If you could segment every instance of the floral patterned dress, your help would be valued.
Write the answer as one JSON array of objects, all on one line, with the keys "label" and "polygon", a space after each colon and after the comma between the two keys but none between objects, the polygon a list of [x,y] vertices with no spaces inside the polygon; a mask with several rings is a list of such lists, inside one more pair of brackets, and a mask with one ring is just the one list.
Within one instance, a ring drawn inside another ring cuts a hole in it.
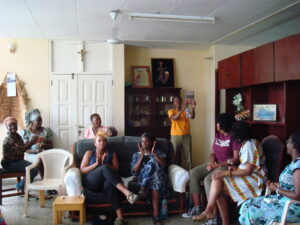
[{"label": "floral patterned dress", "polygon": [[[249,199],[243,203],[240,210],[240,214],[239,221],[241,225],[268,225],[281,220],[281,216],[284,208],[285,202],[290,198],[280,195],[273,195],[269,196],[263,196],[251,199]],[[280,189],[292,191],[294,190],[293,177],[293,172],[298,169],[300,169],[300,157],[299,157],[285,168],[281,174],[279,178]],[[287,222],[292,223],[300,223],[300,204],[292,204],[288,211]],[[275,203],[268,203],[263,200],[267,197],[276,199]]]},{"label": "floral patterned dress", "polygon": [[[159,191],[161,195],[166,196],[168,193],[168,179],[166,174],[162,166],[157,162],[152,153],[148,154],[150,155],[145,155],[140,169],[138,173],[134,173],[132,170],[132,174],[138,178],[138,184],[147,188],[151,190],[155,190]],[[136,152],[132,157],[131,166],[132,169],[138,161],[139,160],[141,156],[140,152]],[[166,154],[158,150],[156,150],[158,156],[164,158],[166,157]]]}]

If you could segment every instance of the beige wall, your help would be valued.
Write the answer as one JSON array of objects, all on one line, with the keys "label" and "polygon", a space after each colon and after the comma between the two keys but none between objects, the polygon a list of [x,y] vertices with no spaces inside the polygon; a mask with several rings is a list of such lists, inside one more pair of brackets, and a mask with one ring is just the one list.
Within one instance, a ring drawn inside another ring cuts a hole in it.
[{"label": "beige wall", "polygon": [[125,123],[124,119],[125,117],[124,96],[125,92],[124,88],[125,78],[125,53],[125,49],[124,45],[115,45],[113,49],[113,63],[114,85],[114,105],[113,103],[114,110],[114,124],[117,129],[118,129],[118,135],[120,136],[124,135],[125,131]]},{"label": "beige wall", "polygon": [[136,65],[151,65],[151,58],[174,58],[175,87],[179,87],[182,88],[182,93],[186,90],[194,90],[195,98],[197,103],[196,110],[196,118],[191,123],[191,128],[193,147],[192,153],[193,155],[193,165],[197,165],[207,160],[214,133],[214,83],[215,79],[214,74],[214,60],[203,59],[207,57],[211,57],[213,53],[212,49],[205,51],[188,51],[180,50],[158,49],[153,49],[129,46],[125,46],[125,77],[126,81],[131,81],[131,66]]},{"label": "beige wall", "polygon": [[[214,136],[214,130],[215,86],[215,70],[217,61],[249,49],[250,47],[216,46],[212,46],[209,50],[203,51],[168,50],[164,49],[148,49],[144,48],[120,45],[115,45],[113,49],[114,97],[114,123],[119,131],[119,135],[124,135],[124,81],[131,81],[131,65],[151,65],[151,58],[174,58],[175,68],[175,87],[181,87],[183,91],[188,90],[194,90],[197,103],[195,120],[191,122],[191,130],[193,138],[193,165],[205,162],[208,158],[212,141]],[[21,80],[25,82],[25,88],[29,98],[28,109],[35,107],[41,110],[43,117],[43,124],[49,127],[50,109],[50,91],[49,68],[49,58],[48,40],[16,40],[17,46],[16,52],[12,54],[8,51],[7,44],[7,40],[0,40],[0,81],[2,82],[5,74],[8,72],[15,72]],[[0,123],[0,159],[2,153],[1,148],[5,133],[4,127]],[[212,56],[212,60],[203,59]]]},{"label": "beige wall", "polygon": [[[7,47],[8,40],[0,40],[0,82],[2,83],[5,75],[8,72],[16,73],[19,79],[25,82],[25,89],[27,93],[29,100],[27,107],[28,109],[35,108],[39,108],[43,116],[43,123],[45,126],[49,126],[49,122],[50,114],[49,110],[50,106],[50,102],[49,97],[50,93],[49,76],[49,64],[48,55],[49,57],[48,40],[16,40],[17,48],[14,54],[10,53]],[[2,142],[4,138],[6,132],[2,123],[0,126],[0,148],[2,149]],[[1,151],[0,156],[2,159],[2,150]]]}]

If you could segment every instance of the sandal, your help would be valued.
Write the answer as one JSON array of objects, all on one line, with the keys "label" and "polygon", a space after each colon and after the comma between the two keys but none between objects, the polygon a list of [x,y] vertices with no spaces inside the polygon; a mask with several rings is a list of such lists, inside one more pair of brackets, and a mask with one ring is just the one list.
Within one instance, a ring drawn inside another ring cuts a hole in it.
[{"label": "sandal", "polygon": [[137,195],[131,192],[130,191],[127,197],[127,199],[130,204],[134,204],[139,198],[139,195]]},{"label": "sandal", "polygon": [[116,218],[114,222],[114,225],[122,225],[126,224],[124,220],[119,218]]},{"label": "sandal", "polygon": [[157,216],[153,216],[152,220],[154,225],[162,225],[162,223],[159,217]]},{"label": "sandal", "polygon": [[203,212],[200,214],[192,217],[192,220],[196,222],[199,222],[209,220],[216,218],[216,216],[212,214],[209,214],[204,211],[205,212]]}]

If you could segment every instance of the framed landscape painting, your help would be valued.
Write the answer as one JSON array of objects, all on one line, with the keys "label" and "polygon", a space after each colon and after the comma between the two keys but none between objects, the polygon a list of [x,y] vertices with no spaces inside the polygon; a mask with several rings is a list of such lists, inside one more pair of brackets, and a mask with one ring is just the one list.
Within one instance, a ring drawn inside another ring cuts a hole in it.
[{"label": "framed landscape painting", "polygon": [[152,75],[153,87],[174,87],[174,70],[173,59],[153,58],[151,60]]},{"label": "framed landscape painting", "polygon": [[277,104],[254,104],[253,107],[253,120],[256,121],[276,121]]}]

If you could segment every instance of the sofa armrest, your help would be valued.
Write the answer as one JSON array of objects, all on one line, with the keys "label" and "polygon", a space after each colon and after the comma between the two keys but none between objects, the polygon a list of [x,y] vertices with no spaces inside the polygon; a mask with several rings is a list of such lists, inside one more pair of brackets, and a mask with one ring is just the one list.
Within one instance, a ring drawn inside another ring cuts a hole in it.
[{"label": "sofa armrest", "polygon": [[82,183],[80,170],[77,168],[70,168],[67,172],[64,178],[64,181],[68,196],[80,196],[82,192],[83,188],[82,187]]},{"label": "sofa armrest", "polygon": [[168,167],[168,171],[169,179],[172,185],[174,191],[182,193],[186,192],[186,186],[189,179],[189,175],[188,171],[177,165],[173,164]]}]

